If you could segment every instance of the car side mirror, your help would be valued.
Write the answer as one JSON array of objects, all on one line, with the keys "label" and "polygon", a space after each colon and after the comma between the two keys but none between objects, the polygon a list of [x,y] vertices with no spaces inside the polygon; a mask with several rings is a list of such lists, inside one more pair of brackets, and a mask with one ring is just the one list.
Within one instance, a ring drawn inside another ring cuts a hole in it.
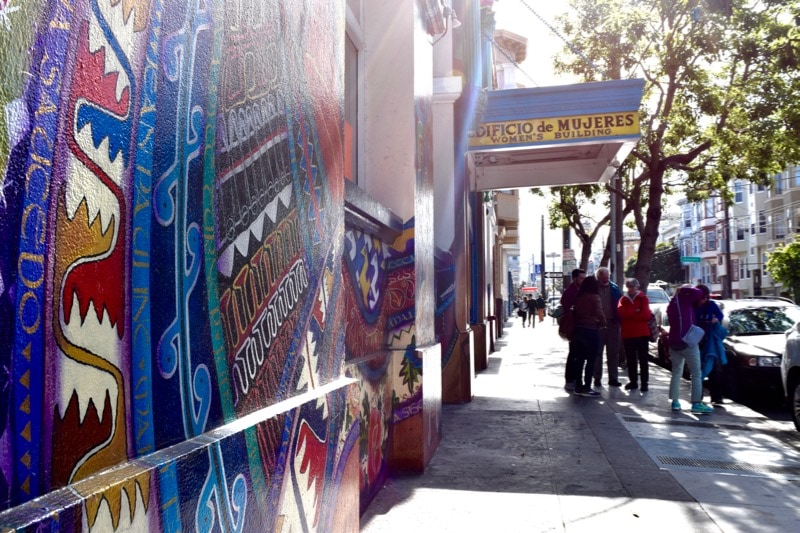
[{"label": "car side mirror", "polygon": [[795,324],[793,329],[799,333],[800,333],[800,322],[795,323]]}]

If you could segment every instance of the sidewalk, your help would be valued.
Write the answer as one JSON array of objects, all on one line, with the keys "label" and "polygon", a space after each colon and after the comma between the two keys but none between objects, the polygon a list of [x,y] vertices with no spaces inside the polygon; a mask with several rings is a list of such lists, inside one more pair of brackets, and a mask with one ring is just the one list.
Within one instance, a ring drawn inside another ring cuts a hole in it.
[{"label": "sidewalk", "polygon": [[[564,390],[563,373],[567,344],[558,337],[556,327],[549,317],[535,328],[522,328],[519,319],[509,320],[486,369],[476,377],[472,403],[443,406],[443,435],[440,447],[423,475],[390,479],[361,518],[361,532],[502,532],[577,531],[704,532],[797,531],[800,523],[800,440],[791,423],[771,421],[744,406],[728,403],[709,415],[692,415],[688,410],[688,381],[682,385],[682,412],[672,413],[668,396],[669,372],[651,364],[649,393],[607,387],[605,368],[600,398],[575,397]],[[627,383],[627,374],[621,370],[620,381]]]}]

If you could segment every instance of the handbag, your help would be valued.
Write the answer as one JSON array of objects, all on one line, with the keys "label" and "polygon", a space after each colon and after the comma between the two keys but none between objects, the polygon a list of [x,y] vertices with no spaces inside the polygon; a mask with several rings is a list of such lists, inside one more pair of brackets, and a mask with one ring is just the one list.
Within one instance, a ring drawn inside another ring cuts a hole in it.
[{"label": "handbag", "polygon": [[685,343],[690,346],[698,346],[704,335],[704,330],[698,326],[692,324],[687,332],[683,335],[682,340]]},{"label": "handbag", "polygon": [[660,334],[660,330],[656,321],[655,315],[651,313],[651,315],[648,321],[648,325],[650,332],[650,336],[649,340],[652,342],[657,342]]},{"label": "handbag", "polygon": [[574,320],[574,310],[571,308],[564,311],[558,319],[558,326],[559,324],[558,332],[560,337],[565,340],[571,340],[574,334],[575,325]]}]

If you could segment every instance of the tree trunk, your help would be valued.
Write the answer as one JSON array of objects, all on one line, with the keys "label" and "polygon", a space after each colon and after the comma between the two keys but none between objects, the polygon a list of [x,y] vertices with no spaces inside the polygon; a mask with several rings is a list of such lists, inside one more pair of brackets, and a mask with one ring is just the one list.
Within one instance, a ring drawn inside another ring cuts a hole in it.
[{"label": "tree trunk", "polygon": [[656,168],[651,170],[650,174],[649,199],[644,230],[641,239],[634,271],[634,275],[641,285],[642,290],[646,290],[650,280],[651,267],[656,247],[656,243],[659,233],[658,228],[660,223],[662,211],[661,205],[663,194],[663,185],[664,167],[660,165]]}]

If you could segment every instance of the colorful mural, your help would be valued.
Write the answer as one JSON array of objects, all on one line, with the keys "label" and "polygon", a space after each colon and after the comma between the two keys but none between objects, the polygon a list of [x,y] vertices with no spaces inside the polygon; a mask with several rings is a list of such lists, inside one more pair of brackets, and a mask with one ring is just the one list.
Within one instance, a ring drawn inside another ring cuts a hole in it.
[{"label": "colorful mural", "polygon": [[362,512],[381,488],[391,468],[390,445],[394,424],[421,412],[410,413],[403,405],[422,395],[422,364],[416,355],[415,322],[415,289],[413,224],[409,223],[401,236],[394,243],[386,244],[375,237],[356,230],[348,229],[345,234],[345,252],[343,256],[343,277],[347,314],[347,329],[345,340],[348,359],[359,359],[349,370],[350,374],[359,380],[360,401],[362,416],[360,432],[361,472],[361,506]]},{"label": "colorful mural", "polygon": [[[274,2],[142,0],[10,1],[0,3],[0,233],[0,512],[0,527],[32,522],[72,530],[326,531],[357,530],[361,392],[344,377],[346,292],[341,285],[344,232],[342,156],[343,3],[312,0]],[[55,502],[50,506],[25,504],[43,494]],[[58,488],[72,486],[68,499]]]}]

